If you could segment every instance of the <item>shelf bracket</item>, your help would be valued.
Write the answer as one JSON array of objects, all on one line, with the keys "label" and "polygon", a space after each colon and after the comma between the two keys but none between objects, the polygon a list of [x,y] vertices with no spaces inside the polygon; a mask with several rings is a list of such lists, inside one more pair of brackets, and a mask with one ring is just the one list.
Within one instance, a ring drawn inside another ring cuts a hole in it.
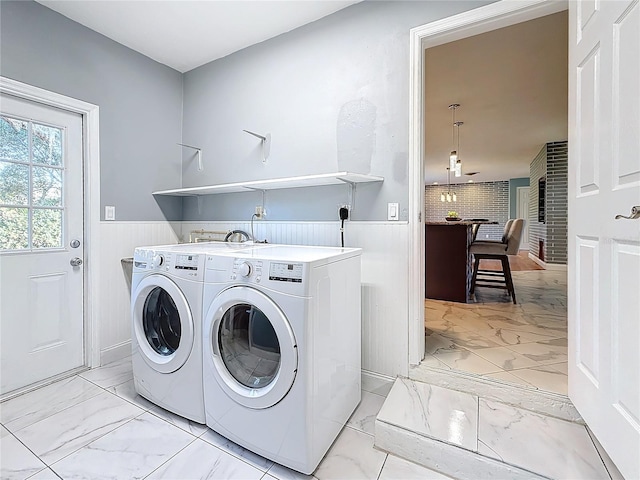
[{"label": "shelf bracket", "polygon": [[201,148],[185,144],[179,143],[178,144],[178,145],[196,150],[197,154],[197,159],[198,171],[203,171],[202,153]]},{"label": "shelf bracket", "polygon": [[353,211],[355,207],[355,199],[356,183],[347,180],[339,177],[336,178],[348,185],[348,199],[347,201],[350,206],[350,210]]},{"label": "shelf bracket", "polygon": [[246,130],[242,130],[247,133],[260,139],[261,141],[263,163],[266,163],[270,153],[271,136],[270,132],[265,135],[263,135],[244,129]]}]

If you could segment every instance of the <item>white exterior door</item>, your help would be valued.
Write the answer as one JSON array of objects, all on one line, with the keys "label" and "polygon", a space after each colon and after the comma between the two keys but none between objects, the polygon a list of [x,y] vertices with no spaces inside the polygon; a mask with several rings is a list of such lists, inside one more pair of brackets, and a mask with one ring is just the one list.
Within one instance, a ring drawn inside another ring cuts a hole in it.
[{"label": "white exterior door", "polygon": [[83,272],[83,198],[82,119],[81,115],[3,94],[0,98],[0,287],[1,395],[84,365]]},{"label": "white exterior door", "polygon": [[640,316],[640,220],[614,219],[617,214],[629,215],[632,207],[640,204],[640,8],[638,0],[612,1],[569,2],[569,93],[569,277],[569,396],[589,426],[624,476],[629,479],[640,479]]},{"label": "white exterior door", "polygon": [[516,210],[517,218],[521,218],[524,219],[524,224],[520,247],[521,250],[529,250],[529,187],[517,187],[517,201]]}]

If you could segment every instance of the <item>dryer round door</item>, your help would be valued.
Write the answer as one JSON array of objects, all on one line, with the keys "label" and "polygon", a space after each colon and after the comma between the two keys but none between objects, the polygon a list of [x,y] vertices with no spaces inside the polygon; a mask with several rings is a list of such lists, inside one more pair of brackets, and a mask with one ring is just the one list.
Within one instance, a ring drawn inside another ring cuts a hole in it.
[{"label": "dryer round door", "polygon": [[194,323],[188,302],[180,288],[170,279],[162,275],[153,274],[142,279],[132,296],[132,319],[135,338],[142,357],[150,367],[161,373],[170,373],[179,369],[187,360],[191,352],[194,342]]},{"label": "dryer round door", "polygon": [[244,286],[237,286],[226,289],[217,296],[212,303],[207,314],[206,325],[210,325],[206,350],[213,362],[214,368],[213,375],[223,391],[239,404],[256,409],[267,408],[276,404],[288,393],[296,377],[298,360],[297,346],[292,329],[284,313],[268,296],[253,288]]}]

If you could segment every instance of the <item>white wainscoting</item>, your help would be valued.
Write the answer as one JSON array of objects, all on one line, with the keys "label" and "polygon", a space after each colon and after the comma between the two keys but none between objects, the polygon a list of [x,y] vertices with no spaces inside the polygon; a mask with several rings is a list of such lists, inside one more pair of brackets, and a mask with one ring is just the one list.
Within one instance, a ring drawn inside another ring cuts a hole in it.
[{"label": "white wainscoting", "polygon": [[[101,247],[100,261],[100,280],[99,289],[101,310],[98,315],[100,342],[100,356],[101,364],[105,364],[130,354],[131,327],[130,312],[130,293],[124,271],[121,265],[121,259],[133,256],[133,252],[136,246],[171,244],[178,243],[178,237],[174,231],[174,227],[178,232],[181,226],[167,222],[122,222],[104,221],[100,223]],[[96,292],[88,292],[90,296]]]},{"label": "white wainscoting", "polygon": [[[362,263],[362,366],[363,370],[393,377],[397,375],[408,376],[408,299],[409,265],[408,241],[409,229],[407,222],[345,222],[345,246],[363,248]],[[266,240],[270,243],[307,245],[340,246],[340,222],[286,222],[254,221],[254,234],[257,240]],[[181,222],[181,240],[188,241],[190,232],[196,230],[221,231],[239,229],[250,233],[250,222]]]},{"label": "white wainscoting", "polygon": [[[363,370],[392,377],[408,375],[408,293],[409,269],[408,242],[409,228],[407,222],[346,222],[345,227],[345,246],[362,247],[362,366]],[[120,259],[132,256],[135,246],[168,244],[188,241],[191,230],[226,231],[238,228],[250,233],[250,222],[101,222],[101,304],[100,325],[101,363],[107,363],[130,353],[130,296]],[[333,246],[340,246],[340,222],[281,222],[255,221],[254,234],[258,240],[266,240],[270,243]]]}]

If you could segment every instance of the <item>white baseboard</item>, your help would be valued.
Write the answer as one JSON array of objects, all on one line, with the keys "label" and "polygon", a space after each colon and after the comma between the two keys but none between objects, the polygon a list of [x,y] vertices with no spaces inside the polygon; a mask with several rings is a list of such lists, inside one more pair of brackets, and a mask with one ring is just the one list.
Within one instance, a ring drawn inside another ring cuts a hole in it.
[{"label": "white baseboard", "polygon": [[100,355],[100,365],[104,365],[127,357],[131,355],[131,340],[126,341],[101,350]]},{"label": "white baseboard", "polygon": [[567,269],[567,265],[565,264],[555,264],[547,263],[543,261],[531,253],[529,253],[528,256],[529,258],[542,267],[547,270],[551,270],[566,271]]}]

